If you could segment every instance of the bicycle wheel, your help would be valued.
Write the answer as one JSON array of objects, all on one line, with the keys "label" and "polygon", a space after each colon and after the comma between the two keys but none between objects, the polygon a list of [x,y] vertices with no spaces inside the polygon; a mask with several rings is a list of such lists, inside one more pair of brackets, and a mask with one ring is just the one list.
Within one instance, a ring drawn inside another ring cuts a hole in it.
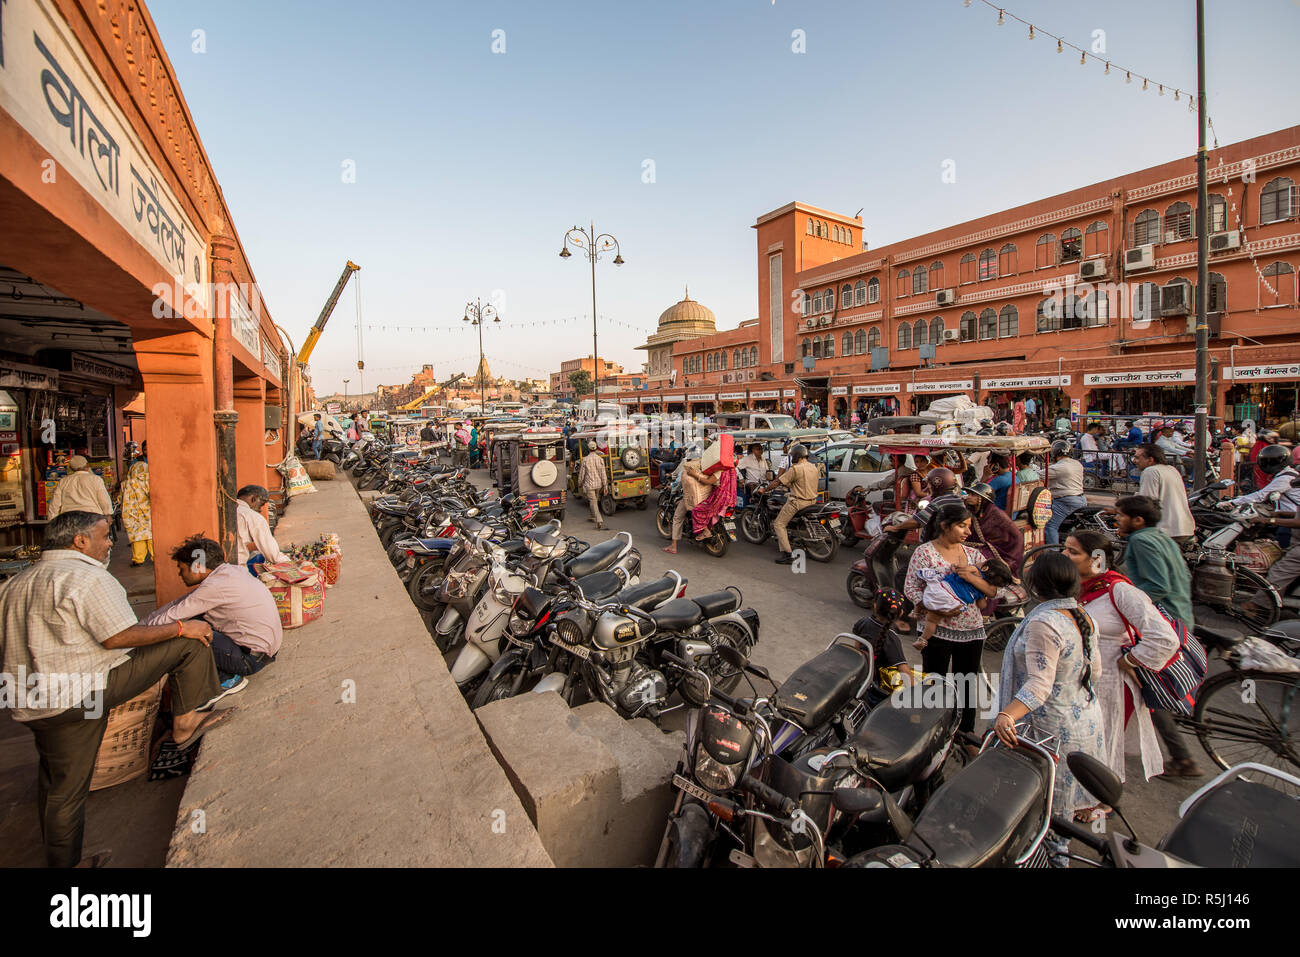
[{"label": "bicycle wheel", "polygon": [[1300,771],[1300,675],[1271,672],[1230,670],[1216,676],[1202,686],[1193,715],[1194,730],[1207,754],[1215,764],[1224,769],[1248,761],[1266,765],[1295,774]]},{"label": "bicycle wheel", "polygon": [[986,633],[984,649],[988,651],[1001,651],[1005,650],[1007,642],[1012,634],[1020,623],[1022,619],[1000,618],[988,624],[985,629]]},{"label": "bicycle wheel", "polygon": [[1025,552],[1017,572],[1018,577],[1022,580],[1035,559],[1041,554],[1048,551],[1054,551],[1061,552],[1064,548],[1064,544],[1044,544],[1032,548]]},{"label": "bicycle wheel", "polygon": [[1256,632],[1266,629],[1277,622],[1281,614],[1280,599],[1264,577],[1246,568],[1236,568],[1234,575],[1233,600],[1230,607],[1223,610]]}]

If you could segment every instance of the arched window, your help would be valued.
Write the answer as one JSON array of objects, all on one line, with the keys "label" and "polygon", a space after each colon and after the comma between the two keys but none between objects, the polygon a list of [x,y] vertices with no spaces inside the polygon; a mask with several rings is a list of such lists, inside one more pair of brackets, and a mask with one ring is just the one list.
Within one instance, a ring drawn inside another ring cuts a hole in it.
[{"label": "arched window", "polygon": [[1293,218],[1300,214],[1297,192],[1292,180],[1287,177],[1278,177],[1266,184],[1260,195],[1260,214],[1259,221],[1261,225]]},{"label": "arched window", "polygon": [[807,338],[802,340],[801,351],[801,355],[804,357],[808,357],[812,355],[812,340]]},{"label": "arched window", "polygon": [[997,312],[991,308],[986,308],[981,312],[979,320],[979,337],[981,340],[997,338]]},{"label": "arched window", "polygon": [[802,304],[802,315],[806,317],[813,314],[813,301],[811,295],[807,293],[804,293]]},{"label": "arched window", "polygon": [[1226,311],[1226,282],[1222,274],[1212,272],[1208,273],[1207,313],[1218,313]]},{"label": "arched window", "polygon": [[841,287],[840,294],[840,304],[842,309],[851,307],[854,303],[852,286],[846,283]]},{"label": "arched window", "polygon": [[835,308],[835,292],[834,288],[826,289],[823,296],[823,307],[825,312],[832,312]]},{"label": "arched window", "polygon": [[1018,268],[1018,249],[1014,244],[1008,243],[1000,249],[998,257],[998,267],[999,275],[1004,276],[1016,275]]},{"label": "arched window", "polygon": [[[881,331],[879,327],[873,327],[868,334],[866,346],[868,350],[881,347]],[[863,350],[857,347],[858,336],[862,334],[860,330],[855,336],[855,352],[861,353]]]},{"label": "arched window", "polygon": [[919,266],[914,270],[913,277],[913,294],[922,294],[928,291],[928,275],[924,266]]},{"label": "arched window", "polygon": [[854,353],[858,355],[864,354],[868,347],[868,342],[871,342],[872,347],[877,347],[880,343],[880,332],[879,328],[873,328],[870,332],[870,341],[866,332],[861,329],[857,330],[854,335]]},{"label": "arched window", "polygon": [[819,358],[823,356],[822,339],[819,337],[814,336],[812,339],[812,354],[815,358]]},{"label": "arched window", "polygon": [[1059,297],[1047,297],[1039,301],[1036,311],[1036,332],[1041,333],[1060,330],[1060,322],[1061,302]]},{"label": "arched window", "polygon": [[822,312],[822,297],[820,291],[814,294],[812,301],[812,309],[810,315],[816,315]]},{"label": "arched window", "polygon": [[1160,289],[1155,283],[1147,282],[1138,286],[1133,293],[1132,315],[1135,328],[1143,328],[1136,323],[1147,323],[1159,317],[1160,311]]},{"label": "arched window", "polygon": [[1209,194],[1207,198],[1207,233],[1211,235],[1227,231],[1227,205],[1225,197],[1220,194]]},{"label": "arched window", "polygon": [[938,290],[943,288],[944,282],[944,266],[942,262],[936,260],[929,268],[929,288],[932,290]]},{"label": "arched window", "polygon": [[1133,246],[1139,246],[1159,242],[1160,218],[1158,212],[1152,209],[1146,209],[1135,218],[1133,228]]},{"label": "arched window", "polygon": [[728,367],[728,356],[724,349],[720,354],[719,358],[721,370],[726,370]]},{"label": "arched window", "polygon": [[1102,290],[1096,290],[1088,295],[1085,300],[1085,325],[1092,327],[1108,326],[1110,317],[1108,294]]},{"label": "arched window", "polygon": [[964,284],[971,283],[976,281],[976,256],[972,253],[967,253],[962,256],[959,262],[959,284]]},{"label": "arched window", "polygon": [[853,334],[847,331],[842,336],[841,354],[845,356],[853,355]]},{"label": "arched window", "polygon": [[758,351],[756,346],[750,347],[750,356],[748,364],[750,367],[758,365]]},{"label": "arched window", "polygon": [[1042,268],[1056,265],[1056,236],[1051,233],[1045,233],[1038,238],[1035,245],[1035,268]]},{"label": "arched window", "polygon": [[807,222],[807,227],[806,231],[807,235],[814,235],[814,222],[812,218],[809,218]]},{"label": "arched window", "polygon": [[823,355],[828,358],[835,356],[835,340],[833,335],[828,333],[823,340]]},{"label": "arched window", "polygon": [[943,317],[937,316],[930,321],[930,341],[936,345],[942,344],[943,340],[944,324]]},{"label": "arched window", "polygon": [[858,280],[854,285],[853,291],[854,295],[853,300],[855,306],[861,306],[866,304],[867,300],[867,287],[865,282]]},{"label": "arched window", "polygon": [[1062,303],[1062,312],[1060,328],[1061,330],[1083,328],[1085,313],[1085,302],[1081,296],[1065,296]]},{"label": "arched window", "polygon": [[867,300],[870,304],[879,302],[880,296],[880,284],[878,278],[872,277],[867,284]]},{"label": "arched window", "polygon": [[897,297],[901,298],[909,295],[911,287],[910,272],[906,269],[901,269],[897,275]]},{"label": "arched window", "polygon": [[1083,233],[1075,227],[1070,227],[1063,232],[1061,238],[1061,251],[1060,262],[1067,262],[1076,261],[1082,258],[1083,250]]},{"label": "arched window", "polygon": [[979,280],[984,281],[994,279],[998,277],[997,264],[997,255],[992,248],[987,248],[980,253],[979,258]]},{"label": "arched window", "polygon": [[743,367],[743,361],[739,350],[733,350],[732,357],[732,365],[733,369],[738,369]]},{"label": "arched window", "polygon": [[928,324],[926,320],[922,319],[917,319],[914,324],[913,329],[913,345],[919,346],[928,344]]},{"label": "arched window", "polygon": [[967,342],[975,341],[976,337],[976,314],[972,311],[967,311],[961,317],[959,325],[960,333],[960,341]]},{"label": "arched window", "polygon": [[1286,262],[1276,261],[1263,268],[1259,287],[1259,307],[1268,307],[1294,304],[1296,300],[1296,279],[1294,267]]},{"label": "arched window", "polygon": [[1195,306],[1193,298],[1193,284],[1187,279],[1179,277],[1172,280],[1164,286],[1160,293],[1160,316],[1169,316],[1195,314]]},{"label": "arched window", "polygon": [[1194,236],[1192,207],[1187,202],[1176,202],[1167,208],[1164,219],[1164,242],[1169,243],[1189,239]]},{"label": "arched window", "polygon": [[898,327],[897,331],[898,347],[899,350],[911,349],[911,332],[912,328],[910,324],[906,322],[901,322]]},{"label": "arched window", "polygon": [[998,330],[998,338],[1018,336],[1018,311],[1014,305],[1008,304],[1003,307],[999,313]]},{"label": "arched window", "polygon": [[1095,221],[1086,228],[1084,236],[1084,257],[1090,257],[1105,256],[1109,254],[1109,236],[1108,225],[1102,221]]},{"label": "arched window", "polygon": [[712,372],[714,369],[714,354],[710,354],[706,356],[706,372]]}]

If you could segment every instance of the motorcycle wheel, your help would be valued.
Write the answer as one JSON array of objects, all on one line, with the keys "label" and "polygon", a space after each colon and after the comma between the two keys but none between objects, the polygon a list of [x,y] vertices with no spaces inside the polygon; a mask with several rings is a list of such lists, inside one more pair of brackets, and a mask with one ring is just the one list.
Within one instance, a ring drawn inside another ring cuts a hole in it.
[{"label": "motorcycle wheel", "polygon": [[513,696],[513,687],[522,666],[517,666],[508,669],[493,680],[484,680],[475,693],[471,702],[471,709],[476,710],[493,701],[504,700]]},{"label": "motorcycle wheel", "polygon": [[710,555],[716,558],[724,557],[728,550],[730,543],[730,538],[723,530],[715,528],[714,532],[706,541],[702,543],[705,551]]},{"label": "motorcycle wheel", "polygon": [[431,613],[436,609],[441,611],[443,603],[437,599],[436,595],[444,575],[444,564],[439,562],[428,562],[416,569],[412,575],[408,584],[408,591],[415,606],[421,611]]},{"label": "motorcycle wheel", "polygon": [[390,523],[380,528],[379,536],[380,541],[385,550],[388,551],[397,537],[405,527],[403,523],[399,522],[395,523]]},{"label": "motorcycle wheel", "polygon": [[602,514],[606,516],[610,516],[614,514],[617,508],[617,504],[615,500],[612,496],[607,494],[602,497],[599,502],[599,509]]},{"label": "motorcycle wheel", "polygon": [[662,507],[656,511],[656,523],[658,531],[661,537],[665,539],[671,539],[672,517],[672,511],[668,510],[667,507]]},{"label": "motorcycle wheel", "polygon": [[324,457],[325,460],[329,461],[337,467],[341,465],[341,458],[335,453],[327,453]]},{"label": "motorcycle wheel", "polygon": [[839,543],[826,527],[819,524],[814,524],[809,526],[809,531],[803,542],[803,546],[809,558],[822,563],[829,563],[837,554]]},{"label": "motorcycle wheel", "polygon": [[747,509],[740,515],[739,530],[746,541],[754,545],[763,545],[771,534],[764,526],[762,520],[753,509]]},{"label": "motorcycle wheel", "polygon": [[868,609],[873,608],[876,592],[869,582],[866,576],[860,572],[851,570],[848,575],[846,582],[846,589],[850,598],[856,606]]},{"label": "motorcycle wheel", "polygon": [[[753,643],[747,630],[734,621],[721,621],[713,626],[714,635],[712,642],[715,647],[724,643],[733,647],[748,659],[752,651]],[[714,686],[727,694],[736,687],[742,676],[740,670],[732,668],[715,655],[709,657],[709,662],[704,668]]]},{"label": "motorcycle wheel", "polygon": [[[1297,717],[1295,703],[1300,694],[1296,675],[1272,672],[1228,670],[1210,679],[1200,689],[1193,717],[1198,738],[1207,754],[1218,767],[1225,769],[1241,762],[1254,761],[1294,775],[1300,767],[1300,757],[1295,748]],[[1250,704],[1244,704],[1243,686],[1246,681],[1251,681]]]},{"label": "motorcycle wheel", "polygon": [[986,626],[986,637],[984,645],[984,651],[1004,651],[1011,635],[1020,622],[1020,619],[1000,618]]},{"label": "motorcycle wheel", "polygon": [[1085,471],[1083,477],[1082,484],[1085,491],[1097,491],[1101,486],[1101,481],[1095,472]]}]

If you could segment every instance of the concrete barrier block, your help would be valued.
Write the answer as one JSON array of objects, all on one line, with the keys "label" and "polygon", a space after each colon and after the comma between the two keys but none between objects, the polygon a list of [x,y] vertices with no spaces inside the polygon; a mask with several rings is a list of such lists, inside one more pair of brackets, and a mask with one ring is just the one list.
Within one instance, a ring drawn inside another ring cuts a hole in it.
[{"label": "concrete barrier block", "polygon": [[633,866],[653,863],[672,799],[669,781],[682,747],[682,734],[663,735],[648,721],[652,734],[626,721],[599,701],[570,710],[559,695],[551,691],[494,702],[475,712],[490,744],[556,866]]},{"label": "concrete barrier block", "polygon": [[336,470],[334,464],[327,460],[308,460],[304,464],[309,477],[313,480],[334,480],[336,477]]}]

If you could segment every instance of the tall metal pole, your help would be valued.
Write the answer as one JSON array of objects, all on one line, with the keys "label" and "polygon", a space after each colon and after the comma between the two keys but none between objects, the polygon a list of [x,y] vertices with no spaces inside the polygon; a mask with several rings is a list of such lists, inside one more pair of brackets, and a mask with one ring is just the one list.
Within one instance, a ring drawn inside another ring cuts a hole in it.
[{"label": "tall metal pole", "polygon": [[478,334],[480,353],[480,361],[478,370],[478,374],[480,389],[480,415],[486,415],[485,390],[483,375],[482,319],[481,297],[476,297],[476,325],[478,328]]},{"label": "tall metal pole", "polygon": [[1204,0],[1196,0],[1197,26],[1198,134],[1197,169],[1198,202],[1196,216],[1196,226],[1198,241],[1198,271],[1195,332],[1196,354],[1194,470],[1193,484],[1195,489],[1202,489],[1207,483],[1206,467],[1209,391],[1209,362],[1207,313],[1208,277],[1206,114],[1205,91]]},{"label": "tall metal pole", "polygon": [[593,418],[599,418],[599,402],[598,398],[599,376],[599,363],[597,339],[596,302],[596,282],[595,269],[597,252],[594,239],[595,235],[594,220],[591,224],[591,234],[593,241],[589,251],[590,255],[592,279],[593,338]]}]

